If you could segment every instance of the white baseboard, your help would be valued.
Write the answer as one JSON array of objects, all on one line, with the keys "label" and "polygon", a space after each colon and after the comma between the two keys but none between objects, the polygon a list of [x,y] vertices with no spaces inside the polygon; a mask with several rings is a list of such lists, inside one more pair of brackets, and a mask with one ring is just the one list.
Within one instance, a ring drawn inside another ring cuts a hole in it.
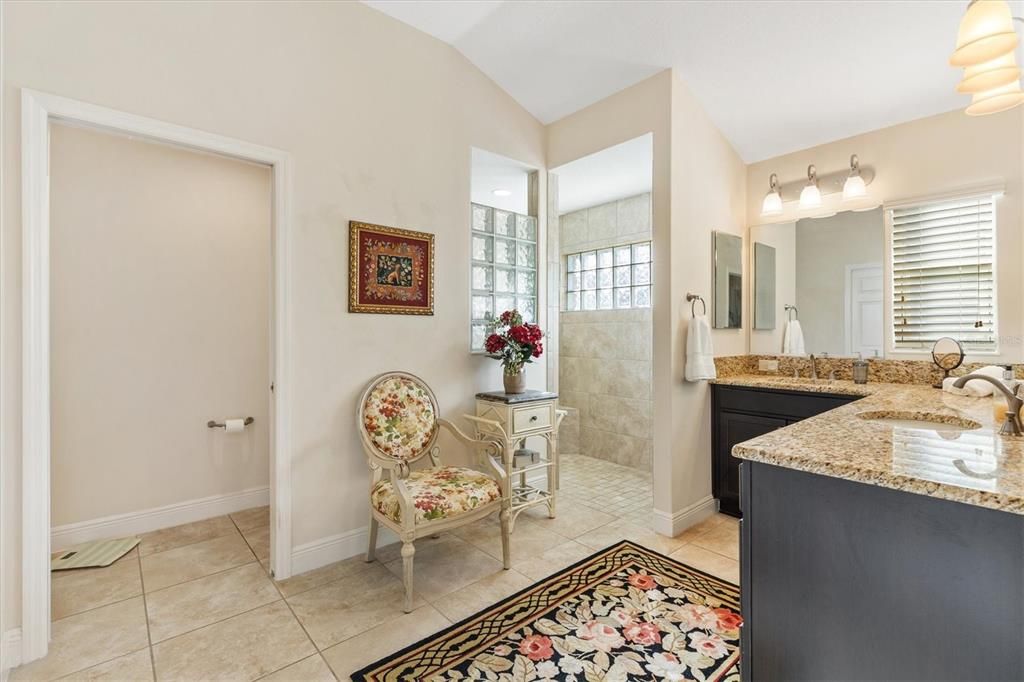
[{"label": "white baseboard", "polygon": [[53,528],[51,532],[51,551],[58,551],[87,541],[140,534],[269,504],[269,487],[262,487],[222,495],[218,495],[130,513],[115,515]]},{"label": "white baseboard", "polygon": [[[292,576],[297,575],[325,565],[365,553],[367,549],[369,537],[368,527],[363,527],[335,535],[326,537],[295,547],[292,553]],[[377,547],[399,542],[398,536],[389,529],[379,526]]]},{"label": "white baseboard", "polygon": [[671,537],[675,537],[690,527],[697,524],[717,513],[717,500],[711,495],[685,508],[672,514],[655,509],[653,513],[652,527],[655,532]]},{"label": "white baseboard", "polygon": [[21,628],[16,628],[3,633],[2,641],[0,641],[0,682],[7,682],[11,670],[21,664]]}]

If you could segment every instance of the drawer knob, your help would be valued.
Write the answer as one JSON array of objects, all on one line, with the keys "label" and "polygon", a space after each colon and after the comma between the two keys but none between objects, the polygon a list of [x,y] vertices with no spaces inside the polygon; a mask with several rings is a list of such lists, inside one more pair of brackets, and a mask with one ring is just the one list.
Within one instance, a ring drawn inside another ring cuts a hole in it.
[{"label": "drawer knob", "polygon": [[535,422],[538,420],[538,416],[536,415],[534,415],[530,417],[530,422]]}]

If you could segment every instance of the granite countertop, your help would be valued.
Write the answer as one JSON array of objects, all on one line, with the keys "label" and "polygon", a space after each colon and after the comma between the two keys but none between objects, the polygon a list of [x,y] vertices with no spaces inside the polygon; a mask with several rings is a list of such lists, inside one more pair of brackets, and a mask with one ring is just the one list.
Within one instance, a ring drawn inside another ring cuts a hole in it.
[{"label": "granite countertop", "polygon": [[[1002,395],[980,398],[956,396],[925,385],[873,383],[859,385],[843,380],[831,382],[788,379],[784,377],[747,375],[717,379],[713,384],[862,396],[859,400],[734,446],[733,455],[743,459],[1024,515],[1024,438],[998,435],[1001,420],[996,420],[992,406],[1005,403]],[[868,412],[872,418],[912,419],[926,414],[950,424],[973,427],[962,430],[945,430],[941,424],[911,428],[874,421],[859,416]]]}]

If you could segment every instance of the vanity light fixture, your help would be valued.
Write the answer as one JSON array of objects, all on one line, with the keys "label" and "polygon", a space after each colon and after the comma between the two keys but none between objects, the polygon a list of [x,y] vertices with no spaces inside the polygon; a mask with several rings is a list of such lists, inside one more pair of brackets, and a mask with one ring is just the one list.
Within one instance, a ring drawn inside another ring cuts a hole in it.
[{"label": "vanity light fixture", "polygon": [[772,173],[770,177],[770,188],[763,201],[761,216],[769,216],[778,215],[783,212],[782,200],[779,188],[779,182],[776,174]]},{"label": "vanity light fixture", "polygon": [[507,197],[511,195],[511,191],[504,189],[496,189],[492,191],[492,195],[499,197]]},{"label": "vanity light fixture", "polygon": [[844,183],[843,190],[843,201],[847,201],[863,197],[867,195],[866,185],[860,173],[859,160],[858,155],[854,154],[850,156],[850,172]]},{"label": "vanity light fixture", "polygon": [[808,168],[807,174],[808,178],[808,182],[801,192],[798,206],[802,209],[812,209],[821,206],[821,194],[818,185],[817,175],[815,166],[812,163]]},{"label": "vanity light fixture", "polygon": [[971,0],[966,12],[960,23],[955,51],[949,60],[951,65],[964,68],[964,75],[957,87],[957,91],[972,94],[972,102],[964,112],[972,116],[996,113],[1024,104],[1024,97],[1019,80],[1021,72],[1017,65],[1014,52],[1019,42],[1013,23],[1024,19],[1012,16],[1009,4],[1004,0]]}]

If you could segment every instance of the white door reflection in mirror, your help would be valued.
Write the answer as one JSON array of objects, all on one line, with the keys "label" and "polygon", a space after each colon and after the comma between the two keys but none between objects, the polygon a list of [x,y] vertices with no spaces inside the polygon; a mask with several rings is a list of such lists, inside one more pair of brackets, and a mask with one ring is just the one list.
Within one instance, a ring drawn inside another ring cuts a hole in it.
[{"label": "white door reflection in mirror", "polygon": [[850,355],[860,354],[864,357],[873,357],[882,353],[883,330],[883,272],[881,263],[847,265],[846,294],[846,302],[847,316],[845,354]]}]

